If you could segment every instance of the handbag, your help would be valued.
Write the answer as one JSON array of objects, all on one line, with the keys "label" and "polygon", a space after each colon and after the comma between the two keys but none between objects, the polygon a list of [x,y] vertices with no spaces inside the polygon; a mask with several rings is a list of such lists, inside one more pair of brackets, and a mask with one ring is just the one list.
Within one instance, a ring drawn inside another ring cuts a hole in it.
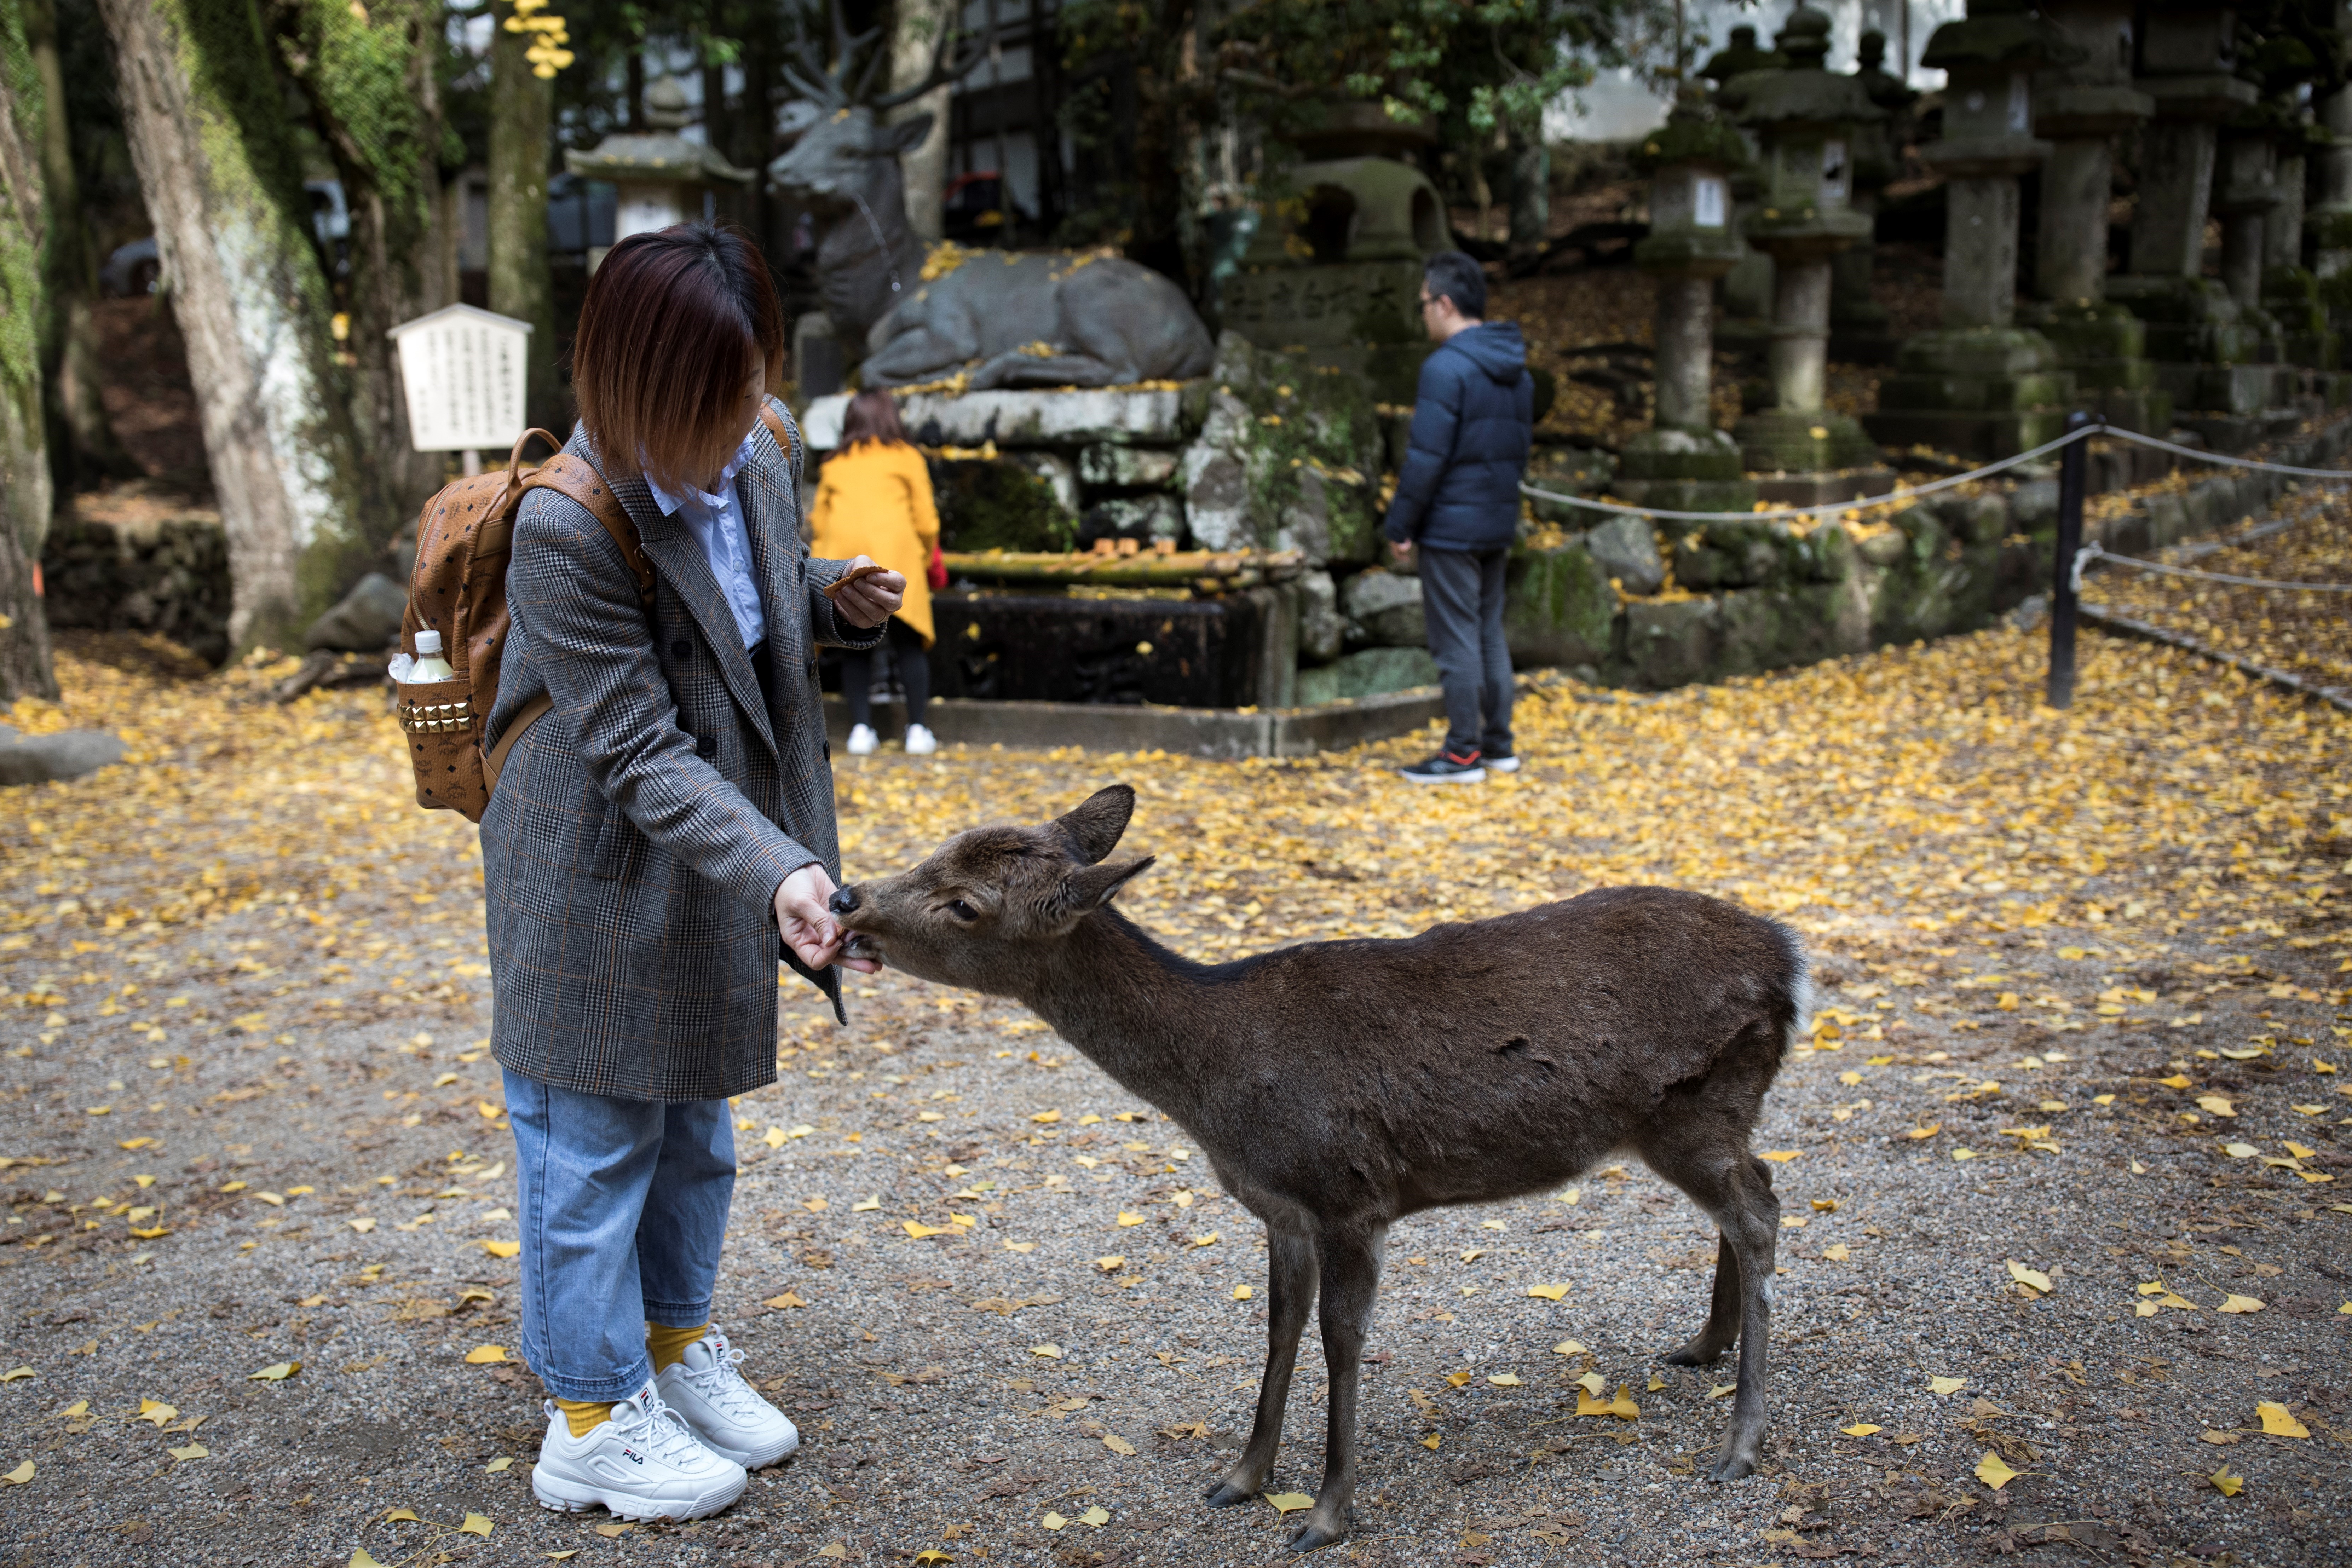
[{"label": "handbag", "polygon": [[935,542],[931,551],[926,574],[926,578],[929,587],[935,591],[944,590],[948,584],[949,576],[940,545]]}]

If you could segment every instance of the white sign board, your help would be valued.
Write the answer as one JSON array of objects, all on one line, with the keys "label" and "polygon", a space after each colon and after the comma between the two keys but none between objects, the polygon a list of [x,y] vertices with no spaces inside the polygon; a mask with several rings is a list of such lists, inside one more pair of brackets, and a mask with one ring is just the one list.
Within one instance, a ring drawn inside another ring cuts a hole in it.
[{"label": "white sign board", "polygon": [[1700,227],[1721,228],[1726,226],[1727,196],[1726,182],[1719,176],[1700,174],[1694,182],[1694,225]]},{"label": "white sign board", "polygon": [[397,345],[414,448],[420,451],[509,450],[525,430],[526,348],[530,324],[458,303],[395,327],[388,334]]}]

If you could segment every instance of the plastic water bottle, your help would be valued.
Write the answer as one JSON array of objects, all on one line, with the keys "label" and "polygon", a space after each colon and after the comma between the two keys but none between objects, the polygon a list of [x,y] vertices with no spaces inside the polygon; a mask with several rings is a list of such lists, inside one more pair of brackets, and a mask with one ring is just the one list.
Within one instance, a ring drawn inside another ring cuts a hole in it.
[{"label": "plastic water bottle", "polygon": [[397,678],[404,684],[422,684],[449,680],[456,678],[455,670],[443,656],[442,637],[436,629],[419,629],[415,636],[416,653],[405,675]]}]

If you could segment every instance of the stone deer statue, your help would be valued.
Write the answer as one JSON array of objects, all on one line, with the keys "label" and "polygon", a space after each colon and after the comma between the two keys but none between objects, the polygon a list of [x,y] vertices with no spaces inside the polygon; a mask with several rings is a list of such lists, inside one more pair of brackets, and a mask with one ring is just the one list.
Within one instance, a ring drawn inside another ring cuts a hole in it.
[{"label": "stone deer statue", "polygon": [[1696,1335],[1664,1358],[1675,1365],[1706,1365],[1738,1343],[1738,1385],[1727,1433],[1710,1475],[1731,1481],[1755,1470],[1766,1427],[1767,1350],[1780,1215],[1768,1167],[1748,1150],[1762,1101],[1788,1051],[1808,1027],[1811,984],[1800,942],[1787,929],[1703,895],[1655,888],[1616,888],[1474,923],[1439,926],[1411,939],[1311,942],[1213,966],[1172,953],[1110,907],[1115,893],[1152,861],[1105,862],[1131,818],[1134,792],[1118,784],[1043,827],[995,826],[963,832],[905,874],[841,889],[832,900],[852,952],[923,978],[1020,1000],[1121,1084],[1171,1116],[1204,1150],[1222,1185],[1268,1227],[1269,1348],[1250,1442],[1206,1496],[1217,1507],[1256,1496],[1274,1465],[1300,1336],[1318,1291],[1330,1401],[1321,1493],[1289,1544],[1307,1551],[1342,1535],[1355,1483],[1358,1381],[1389,1228],[1400,1217],[1440,1205],[1487,1203],[1552,1190],[1614,1152],[1630,1152],[1692,1198],[1721,1233],[1709,1312]]},{"label": "stone deer statue", "polygon": [[773,187],[818,214],[824,225],[816,261],[821,300],[848,357],[866,353],[861,380],[868,387],[910,384],[968,370],[972,388],[1112,384],[1204,375],[1214,358],[1210,335],[1181,289],[1167,278],[1123,258],[1059,253],[986,252],[926,282],[924,247],[906,220],[899,154],[922,143],[933,122],[928,112],[887,125],[878,116],[964,74],[987,55],[994,23],[972,48],[951,54],[952,29],[942,28],[928,75],[913,86],[877,95],[871,91],[881,48],[856,69],[855,57],[874,46],[879,32],[851,35],[834,0],[832,62],[803,35],[785,70],[795,87],[827,111],[767,168]]}]

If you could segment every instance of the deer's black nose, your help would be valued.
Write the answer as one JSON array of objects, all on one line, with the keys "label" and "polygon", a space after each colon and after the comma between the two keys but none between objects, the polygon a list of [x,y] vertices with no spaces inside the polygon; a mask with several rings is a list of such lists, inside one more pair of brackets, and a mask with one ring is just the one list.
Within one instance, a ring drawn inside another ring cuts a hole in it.
[{"label": "deer's black nose", "polygon": [[856,889],[845,887],[835,890],[828,901],[828,909],[837,916],[845,916],[858,909],[859,901]]}]

